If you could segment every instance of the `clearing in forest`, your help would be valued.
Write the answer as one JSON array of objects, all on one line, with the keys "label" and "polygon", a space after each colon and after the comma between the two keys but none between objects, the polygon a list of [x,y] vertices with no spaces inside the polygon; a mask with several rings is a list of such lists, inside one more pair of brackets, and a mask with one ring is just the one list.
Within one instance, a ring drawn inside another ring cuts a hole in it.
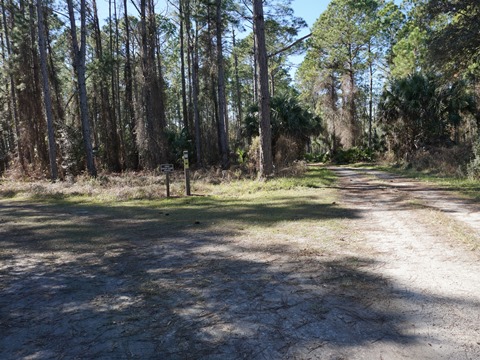
[{"label": "clearing in forest", "polygon": [[0,359],[476,359],[480,358],[480,272],[479,262],[480,224],[478,206],[449,193],[424,184],[376,171],[341,167],[328,169],[312,167],[302,179],[282,179],[261,183],[238,181],[212,188],[209,196],[166,199],[113,201],[75,193],[25,197],[8,189],[0,189],[0,332]]}]

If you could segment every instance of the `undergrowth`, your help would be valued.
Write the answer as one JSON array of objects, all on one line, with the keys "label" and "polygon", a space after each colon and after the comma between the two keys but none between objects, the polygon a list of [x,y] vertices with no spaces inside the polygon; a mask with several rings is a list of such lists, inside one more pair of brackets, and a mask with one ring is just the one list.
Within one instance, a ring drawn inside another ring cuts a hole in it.
[{"label": "undergrowth", "polygon": [[368,167],[380,170],[423,181],[433,183],[438,186],[450,190],[455,191],[467,198],[477,201],[480,201],[480,180],[462,177],[462,178],[456,176],[439,174],[438,172],[427,170],[423,170],[423,171],[410,168],[407,168],[396,165],[381,165],[373,166],[369,165]]},{"label": "undergrowth", "polygon": [[[2,179],[0,187],[0,198],[54,202],[64,201],[85,202],[119,202],[145,200],[160,200],[166,198],[166,178],[165,174],[145,173],[127,173],[119,175],[101,175],[94,179],[86,176],[82,176],[66,181],[53,183],[45,180],[27,181],[22,181],[11,179]],[[204,170],[192,171],[191,176],[192,194],[203,196],[208,195],[231,196],[237,197],[247,194],[255,194],[260,192],[281,191],[299,188],[319,188],[329,185],[335,181],[334,176],[330,171],[319,167],[308,167],[303,164],[299,164],[294,167],[279,169],[276,177],[266,180],[257,180],[243,174],[237,169],[226,171],[215,169],[208,171]],[[183,197],[185,192],[185,180],[183,172],[179,171],[170,175],[170,193],[173,198]]]}]

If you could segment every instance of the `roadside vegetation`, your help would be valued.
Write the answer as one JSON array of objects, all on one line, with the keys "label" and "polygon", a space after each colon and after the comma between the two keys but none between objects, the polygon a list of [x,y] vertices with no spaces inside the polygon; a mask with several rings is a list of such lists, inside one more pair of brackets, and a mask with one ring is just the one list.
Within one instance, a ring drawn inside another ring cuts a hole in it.
[{"label": "roadside vegetation", "polygon": [[470,200],[480,201],[480,180],[474,178],[468,177],[454,173],[446,173],[442,172],[437,168],[415,168],[398,164],[380,164],[376,165],[370,164],[361,164],[357,166],[373,168],[384,171],[415,179],[420,180],[426,183],[430,183],[442,188],[449,190],[454,191]]},{"label": "roadside vegetation", "polygon": [[114,215],[121,209],[131,212],[133,218],[146,211],[151,211],[163,221],[166,231],[188,226],[196,226],[211,228],[220,228],[256,229],[255,231],[268,232],[275,223],[286,233],[309,231],[313,225],[323,227],[324,221],[337,217],[341,219],[343,210],[335,206],[336,192],[330,187],[335,181],[335,176],[327,169],[320,167],[312,167],[301,164],[291,171],[295,174],[265,181],[243,178],[234,178],[229,172],[192,173],[192,196],[184,197],[184,180],[183,173],[175,173],[172,177],[170,198],[166,198],[165,176],[152,174],[127,174],[120,176],[79,177],[74,183],[58,182],[54,183],[46,181],[22,182],[5,179],[1,184],[0,193],[1,201],[34,204],[45,204],[60,209],[67,208],[74,213],[85,211],[94,214],[98,212],[114,217],[121,214]]}]

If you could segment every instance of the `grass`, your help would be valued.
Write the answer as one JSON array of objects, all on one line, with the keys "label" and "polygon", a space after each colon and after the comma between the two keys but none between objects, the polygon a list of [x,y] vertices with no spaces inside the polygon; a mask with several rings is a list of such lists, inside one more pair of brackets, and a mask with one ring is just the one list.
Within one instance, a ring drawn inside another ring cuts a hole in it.
[{"label": "grass", "polygon": [[[391,166],[379,165],[375,166],[364,164],[358,164],[357,167],[384,171],[414,179],[427,183],[432,184],[442,189],[455,192],[465,199],[475,202],[480,202],[480,181],[450,176],[439,175],[431,171],[420,171],[412,169],[407,169]],[[441,229],[441,237],[449,239],[453,242],[458,241],[463,242],[471,251],[478,251],[479,247],[478,236],[474,231],[455,220],[439,210],[433,209],[420,199],[411,199],[407,202],[411,207],[423,211],[423,221],[432,226],[432,229],[436,228]]]},{"label": "grass", "polygon": [[393,166],[378,165],[376,166],[362,164],[358,166],[372,169],[384,171],[411,178],[424,182],[433,184],[444,189],[454,191],[466,198],[475,201],[480,201],[480,180],[473,180],[466,178],[462,178],[451,176],[438,175],[431,171],[419,171],[412,169],[406,169]]},{"label": "grass", "polygon": [[439,237],[448,240],[452,243],[459,242],[463,243],[470,251],[478,251],[480,247],[478,236],[473,230],[456,221],[441,211],[429,209],[424,216],[423,221],[430,224],[432,228],[441,229],[441,233],[439,233]]},{"label": "grass", "polygon": [[[210,181],[195,180],[192,184],[192,190],[195,196],[187,197],[181,196],[183,183],[180,175],[172,180],[175,197],[165,198],[162,176],[142,175],[138,178],[131,176],[93,179],[81,179],[76,183],[57,183],[41,182],[27,183],[3,181],[0,191],[0,201],[9,204],[0,214],[8,229],[14,233],[15,226],[21,225],[23,233],[36,238],[35,244],[53,249],[61,248],[82,251],[111,244],[113,240],[121,241],[139,238],[148,240],[171,234],[186,236],[191,233],[213,232],[235,237],[248,237],[267,247],[272,238],[286,242],[296,239],[309,238],[324,244],[335,238],[343,219],[355,217],[354,212],[336,205],[336,191],[330,187],[335,181],[335,175],[326,169],[318,167],[310,167],[301,175],[271,179],[267,181],[245,180],[224,181],[217,185]],[[319,249],[306,249],[315,252]],[[50,233],[55,228],[55,235]]]},{"label": "grass", "polygon": [[[349,220],[358,218],[363,214],[340,205],[334,174],[323,168],[310,166],[304,174],[265,181],[214,179],[195,180],[192,184],[195,196],[183,197],[181,176],[174,179],[175,197],[166,199],[161,176],[143,175],[143,179],[125,177],[80,181],[76,183],[2,183],[0,190],[0,233],[2,240],[0,260],[5,265],[3,275],[15,286],[5,299],[6,313],[25,313],[25,320],[32,313],[45,313],[53,335],[57,322],[82,331],[81,348],[86,344],[133,342],[143,332],[151,339],[159,339],[152,353],[164,353],[168,357],[185,358],[194,352],[211,356],[212,347],[228,346],[229,354],[245,345],[244,336],[258,336],[260,342],[286,339],[290,343],[298,342],[299,331],[317,340],[319,321],[328,321],[331,314],[336,325],[338,313],[364,313],[371,301],[385,295],[385,289],[396,288],[369,267],[375,263],[366,246],[349,240],[358,238]],[[46,333],[44,319],[21,325],[14,318],[5,326],[21,335],[28,330],[32,333]],[[386,316],[384,312],[373,309],[372,317]],[[121,352],[112,350],[109,357],[118,358]],[[376,340],[367,334],[366,343]],[[52,302],[62,311],[57,315]],[[398,314],[392,310],[392,318],[398,320]],[[274,324],[282,324],[280,334]],[[100,331],[102,338],[91,338]],[[250,351],[248,358],[259,357]]]}]

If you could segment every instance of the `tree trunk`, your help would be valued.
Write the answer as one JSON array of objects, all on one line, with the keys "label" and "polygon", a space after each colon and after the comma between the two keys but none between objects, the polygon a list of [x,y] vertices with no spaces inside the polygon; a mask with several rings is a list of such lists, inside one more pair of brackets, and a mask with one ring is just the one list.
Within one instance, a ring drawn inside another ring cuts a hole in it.
[{"label": "tree trunk", "polygon": [[195,139],[196,152],[196,156],[197,166],[203,166],[202,157],[201,134],[200,123],[199,104],[198,100],[199,84],[199,65],[198,42],[198,23],[196,23],[195,36],[195,40],[193,46],[193,51],[191,51],[192,58],[192,96],[194,115]]},{"label": "tree trunk", "polygon": [[160,42],[158,31],[158,26],[156,21],[155,8],[155,4],[154,0],[150,0],[149,5],[150,35],[151,41],[150,46],[152,50],[152,58],[154,67],[155,79],[153,86],[152,93],[154,96],[153,101],[154,111],[155,137],[154,141],[159,155],[156,166],[159,166],[161,162],[166,162],[168,158],[168,145],[165,131],[167,124],[165,108],[166,108],[166,102],[165,83],[163,75],[163,68],[162,64]]},{"label": "tree trunk", "polygon": [[368,140],[368,148],[371,149],[372,147],[372,134],[373,112],[373,62],[371,50],[371,45],[369,42],[368,46],[369,60],[369,113]]},{"label": "tree trunk", "polygon": [[180,50],[181,70],[182,104],[182,108],[183,126],[187,134],[189,134],[188,107],[187,109],[187,99],[185,67],[185,49],[184,42],[185,44],[184,25],[185,21],[184,17],[183,6],[183,0],[179,0],[179,11],[180,31],[179,35],[180,39]]},{"label": "tree trunk", "polygon": [[190,12],[190,0],[184,0],[184,9],[183,7],[185,29],[187,36],[186,38],[187,42],[187,55],[188,83],[188,125],[190,132],[189,137],[194,139],[194,121],[193,94],[193,54],[192,54],[194,47],[192,43],[192,29]]},{"label": "tree trunk", "polygon": [[38,32],[38,39],[41,71],[43,80],[43,89],[46,118],[47,120],[47,127],[49,150],[49,155],[51,178],[54,182],[57,178],[58,174],[56,159],[56,144],[55,140],[53,118],[51,98],[48,77],[47,62],[46,47],[44,31],[42,1],[43,0],[37,0]]},{"label": "tree trunk", "polygon": [[356,98],[355,100],[356,92],[355,72],[354,65],[354,58],[353,53],[352,46],[350,43],[348,50],[349,55],[347,72],[348,74],[348,93],[346,94],[347,98],[349,131],[351,137],[349,146],[356,146],[358,139],[359,135],[356,112]]},{"label": "tree trunk", "polygon": [[137,170],[139,167],[139,156],[136,144],[136,128],[135,113],[133,95],[133,83],[130,48],[130,25],[128,15],[128,0],[124,0],[124,10],[125,32],[125,53],[126,55],[124,72],[125,74],[125,116],[126,126],[128,133],[128,141],[126,139],[127,167]]},{"label": "tree trunk", "polygon": [[[253,55],[254,53],[253,60],[253,99],[253,103],[257,102],[259,97],[258,90],[258,81],[259,83],[258,74],[258,69],[257,50],[257,41],[256,36],[254,36],[253,41]],[[255,29],[255,25],[254,23],[254,27]]]},{"label": "tree trunk", "polygon": [[85,68],[86,42],[86,25],[85,0],[80,0],[80,9],[81,25],[80,30],[81,34],[80,39],[81,43],[79,48],[73,5],[72,0],[67,0],[69,16],[71,27],[70,29],[72,41],[72,45],[74,56],[74,69],[77,77],[80,106],[80,112],[84,147],[86,155],[87,169],[90,176],[96,177],[97,173],[94,161],[91,139],[91,133],[88,110],[88,102],[86,89]]},{"label": "tree trunk", "polygon": [[[100,90],[100,104],[101,124],[100,131],[102,139],[103,150],[103,158],[109,171],[117,172],[121,170],[121,165],[119,159],[120,148],[117,128],[115,100],[115,73],[114,69],[106,69],[104,62],[104,51],[102,43],[102,35],[98,18],[96,0],[92,0],[93,10],[93,21],[95,44],[95,54],[101,65],[100,71],[98,75],[97,80]],[[109,23],[109,36],[110,44],[109,51],[113,59],[113,46],[112,20]],[[110,99],[110,91],[112,95],[112,99]]]},{"label": "tree trunk", "polygon": [[[118,121],[118,131],[120,139],[119,147],[120,151],[121,164],[121,168],[124,169],[126,168],[126,159],[125,130],[125,125],[123,119],[124,119],[121,105],[120,78],[120,69],[119,62],[116,60],[114,70],[114,75],[115,80],[114,87],[116,95],[114,105],[116,108],[117,117]],[[119,24],[119,20],[117,14],[117,4],[116,0],[113,1],[114,11],[115,37],[115,46],[116,56],[118,57],[120,53],[120,41]]]},{"label": "tree trunk", "polygon": [[[115,60],[112,66],[110,84],[111,82],[111,92],[112,96],[110,108],[109,125],[109,135],[111,147],[108,151],[111,164],[111,170],[117,172],[121,171],[122,167],[120,159],[121,151],[121,142],[120,140],[122,132],[122,127],[119,128],[117,119],[121,118],[119,106],[117,106],[117,87],[116,83],[117,75],[117,63]],[[113,22],[116,26],[116,4],[114,1],[114,16],[112,16],[112,1],[110,0],[109,3],[109,31],[110,53],[111,58],[115,59],[113,33]]]},{"label": "tree trunk", "polygon": [[[22,173],[26,172],[25,171],[25,164],[23,147],[21,143],[21,139],[19,119],[18,113],[16,88],[14,79],[13,75],[10,70],[9,72],[10,90],[11,106],[15,131],[15,139],[17,155],[21,168]],[[6,9],[5,5],[4,0],[2,0],[2,15],[5,35],[5,39],[7,51],[8,58],[10,61],[11,53],[11,47],[9,35],[9,30],[7,22],[6,13]]]},{"label": "tree trunk", "polygon": [[217,82],[218,90],[218,104],[219,134],[220,152],[221,156],[222,168],[226,169],[229,167],[227,123],[226,118],[227,113],[226,104],[225,79],[223,51],[223,42],[222,9],[221,10],[222,0],[217,0],[216,5],[216,29],[217,51],[217,64],[218,84]]},{"label": "tree trunk", "polygon": [[259,96],[259,124],[260,140],[261,144],[260,149],[260,162],[259,177],[264,178],[273,174],[273,164],[271,131],[270,110],[270,102],[268,72],[267,55],[265,39],[265,32],[263,8],[262,0],[253,0],[254,31],[256,46],[255,53],[256,63],[258,64],[259,76],[258,90]]},{"label": "tree trunk", "polygon": [[57,74],[54,63],[54,53],[51,44],[50,36],[50,32],[48,28],[48,20],[45,23],[46,28],[45,29],[46,42],[48,58],[48,62],[50,67],[50,72],[49,79],[50,77],[50,82],[53,88],[55,100],[55,108],[54,106],[55,114],[55,118],[62,123],[64,123],[64,116],[65,112],[62,103],[62,97],[59,80]]},{"label": "tree trunk", "polygon": [[30,86],[29,93],[31,94],[30,101],[32,108],[32,112],[31,116],[32,122],[32,127],[35,137],[36,151],[36,155],[40,162],[41,169],[44,170],[48,169],[49,157],[47,145],[45,139],[45,135],[47,135],[46,123],[42,117],[43,109],[41,98],[42,91],[40,61],[38,57],[38,38],[36,33],[38,26],[34,24],[36,10],[33,2],[28,2],[29,12],[30,40],[31,64],[33,78],[31,78],[33,84]]},{"label": "tree trunk", "polygon": [[241,129],[241,125],[243,121],[242,102],[242,100],[239,76],[238,65],[238,56],[236,48],[236,41],[235,32],[232,28],[233,47],[234,65],[235,82],[236,86],[237,104],[237,115],[238,117],[237,121],[238,125],[238,129]]},{"label": "tree trunk", "polygon": [[142,67],[143,107],[144,115],[142,116],[143,122],[142,126],[137,126],[138,144],[142,149],[142,155],[145,159],[147,166],[152,169],[158,166],[162,161],[166,161],[167,155],[166,137],[164,132],[166,124],[165,113],[165,102],[164,87],[161,70],[161,64],[156,56],[158,44],[157,37],[157,30],[155,18],[153,2],[149,0],[141,0],[140,5],[140,14],[141,18],[140,27],[141,35],[140,39],[141,47]]}]

